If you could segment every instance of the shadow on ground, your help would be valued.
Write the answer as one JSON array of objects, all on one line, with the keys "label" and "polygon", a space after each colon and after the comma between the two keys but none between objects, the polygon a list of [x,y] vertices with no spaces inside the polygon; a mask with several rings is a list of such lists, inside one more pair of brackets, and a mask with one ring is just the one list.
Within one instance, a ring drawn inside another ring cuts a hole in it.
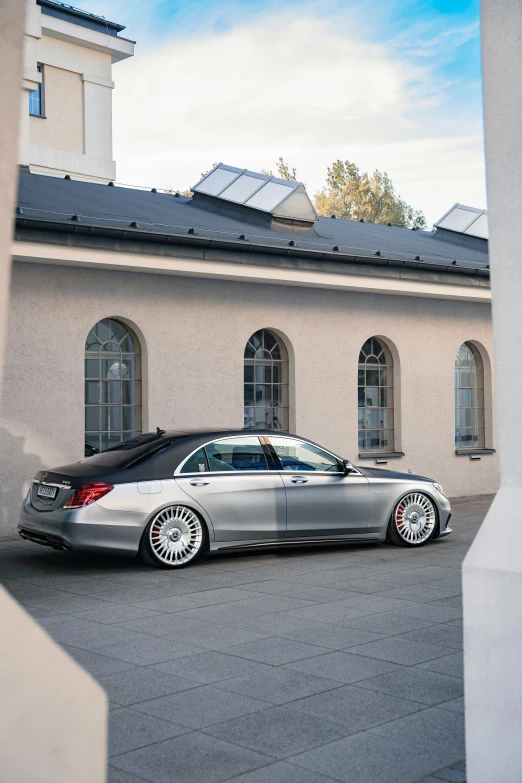
[{"label": "shadow on ground", "polygon": [[466,780],[464,763],[461,563],[492,498],[454,500],[453,535],[419,549],[400,549],[385,545],[329,546],[213,557],[176,573],[145,567],[138,560],[94,557],[57,552],[13,538],[0,540],[0,578],[38,622],[105,687],[111,700],[109,783],[284,783],[407,783]]}]

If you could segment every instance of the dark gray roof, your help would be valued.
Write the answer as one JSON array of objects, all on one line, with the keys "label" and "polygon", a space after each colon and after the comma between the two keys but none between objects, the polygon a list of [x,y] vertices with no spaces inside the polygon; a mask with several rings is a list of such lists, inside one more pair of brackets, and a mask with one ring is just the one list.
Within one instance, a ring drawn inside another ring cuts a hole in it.
[{"label": "dark gray roof", "polygon": [[37,4],[41,7],[42,13],[88,28],[113,36],[117,36],[119,32],[125,29],[125,26],[106,20],[105,18],[82,10],[71,5],[53,0],[37,0]]},{"label": "dark gray roof", "polygon": [[412,230],[398,227],[321,217],[315,224],[315,232],[304,234],[290,227],[264,228],[227,212],[226,204],[222,209],[196,203],[195,199],[147,190],[97,184],[29,173],[27,168],[22,167],[19,184],[17,224],[27,229],[34,228],[71,233],[99,234],[118,238],[118,248],[124,249],[125,240],[139,239],[172,245],[189,243],[201,246],[224,247],[229,251],[267,252],[287,256],[303,256],[317,259],[361,261],[379,265],[412,266],[418,269],[445,269],[454,272],[489,275],[487,241],[474,238],[476,246],[468,247],[466,238],[452,232],[432,232]]}]

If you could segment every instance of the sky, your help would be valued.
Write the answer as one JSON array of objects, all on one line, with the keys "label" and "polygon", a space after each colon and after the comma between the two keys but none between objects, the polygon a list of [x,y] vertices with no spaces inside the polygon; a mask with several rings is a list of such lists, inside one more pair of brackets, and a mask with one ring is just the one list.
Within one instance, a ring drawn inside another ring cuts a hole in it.
[{"label": "sky", "polygon": [[114,65],[114,152],[119,183],[184,190],[199,181],[200,173],[220,161],[243,168],[274,170],[280,155],[295,168],[312,196],[324,185],[328,166],[338,158],[355,162],[362,171],[385,170],[394,182],[397,192],[412,206],[423,211],[430,226],[456,202],[486,208],[483,144],[478,0],[205,0],[84,0],[81,7],[127,26],[121,35],[136,40],[135,57]]}]

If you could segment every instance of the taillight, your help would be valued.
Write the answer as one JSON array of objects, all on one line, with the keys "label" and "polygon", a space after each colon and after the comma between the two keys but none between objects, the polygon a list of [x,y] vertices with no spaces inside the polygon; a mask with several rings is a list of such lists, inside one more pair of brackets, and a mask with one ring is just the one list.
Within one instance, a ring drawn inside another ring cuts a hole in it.
[{"label": "taillight", "polygon": [[63,507],[68,509],[79,508],[86,506],[100,499],[114,489],[113,485],[105,482],[95,482],[86,484],[75,490],[66,502]]}]

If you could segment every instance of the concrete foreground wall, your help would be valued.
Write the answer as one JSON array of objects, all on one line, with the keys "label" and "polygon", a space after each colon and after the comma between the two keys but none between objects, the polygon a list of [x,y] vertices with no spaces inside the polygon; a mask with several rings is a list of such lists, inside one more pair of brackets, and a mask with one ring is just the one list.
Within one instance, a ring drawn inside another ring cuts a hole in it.
[{"label": "concrete foreground wall", "polygon": [[[272,328],[283,338],[290,355],[291,429],[315,440],[358,462],[357,433],[357,366],[360,347],[373,334],[387,341],[395,357],[396,413],[399,423],[396,448],[406,452],[403,458],[389,460],[387,468],[411,471],[437,479],[451,496],[494,492],[497,488],[497,455],[486,455],[476,462],[455,454],[453,369],[456,352],[463,341],[471,340],[480,346],[487,367],[491,350],[490,305],[474,303],[297,288],[113,271],[14,263],[6,365],[6,390],[2,407],[0,448],[8,455],[8,473],[1,499],[1,529],[5,535],[15,529],[23,487],[39,469],[66,464],[83,457],[84,429],[84,345],[89,329],[99,320],[110,316],[129,322],[139,336],[144,357],[144,429],[208,426],[243,427],[243,355],[246,341],[258,328]],[[487,446],[496,446],[490,421]],[[373,459],[360,464],[374,465]]]},{"label": "concrete foreground wall", "polygon": [[0,586],[0,611],[4,633],[0,661],[0,692],[2,696],[2,708],[0,712],[0,783],[102,783],[106,778],[107,738],[107,697],[102,688],[47,635],[4,589]]},{"label": "concrete foreground wall", "polygon": [[519,0],[482,0],[482,44],[490,248],[498,410],[501,488],[463,564],[465,682],[467,773],[469,783],[519,783],[522,778],[522,463],[521,455],[522,421],[512,407],[522,399],[522,353],[519,346],[522,329],[522,267],[520,261],[522,247],[519,224],[522,207],[522,147],[520,143],[520,118],[522,114],[522,5]]},{"label": "concrete foreground wall", "polygon": [[0,127],[0,392],[2,387],[2,375],[5,338],[7,324],[10,283],[11,257],[10,252],[13,230],[13,213],[17,183],[16,149],[18,149],[19,133],[20,84],[22,80],[23,67],[24,7],[18,0],[0,0],[0,104],[2,108],[3,118]]},{"label": "concrete foreground wall", "polygon": [[[0,783],[103,783],[106,779],[108,699],[102,688],[53,641],[4,589],[0,586]],[[25,4],[17,0],[0,0],[0,103],[3,113],[0,128],[0,389],[3,377],[3,362],[9,291],[10,256],[17,175],[16,161],[20,138],[19,118],[21,106],[27,109],[26,94],[31,74],[22,68]],[[0,475],[3,481],[8,472],[9,454],[0,448]],[[26,21],[31,31],[30,9]]]}]

